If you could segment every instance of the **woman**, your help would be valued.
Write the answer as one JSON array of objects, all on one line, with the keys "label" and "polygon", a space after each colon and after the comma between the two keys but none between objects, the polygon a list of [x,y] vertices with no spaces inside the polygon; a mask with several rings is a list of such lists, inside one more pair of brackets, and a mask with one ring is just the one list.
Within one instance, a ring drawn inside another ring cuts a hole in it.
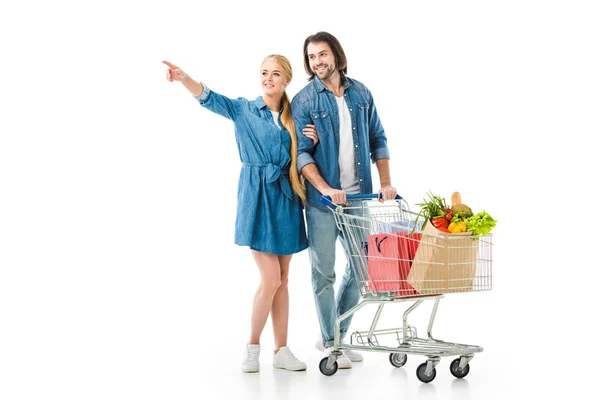
[{"label": "woman", "polygon": [[[168,81],[180,81],[204,107],[233,121],[240,157],[243,164],[238,184],[238,200],[235,235],[235,243],[242,246],[249,246],[253,257],[260,271],[261,281],[256,293],[253,304],[250,339],[247,345],[241,369],[245,372],[259,372],[260,336],[270,313],[273,324],[275,346],[273,367],[289,370],[306,370],[306,364],[295,357],[287,345],[289,298],[287,283],[290,262],[293,254],[305,250],[308,246],[301,204],[306,201],[305,188],[296,168],[296,138],[289,99],[285,91],[292,78],[291,63],[282,55],[269,55],[262,61],[260,76],[263,94],[252,101],[243,98],[231,99],[213,92],[202,83],[196,82],[178,67],[166,61],[162,62],[169,67],[166,73]],[[318,139],[313,124],[304,129],[305,135],[317,143]]]}]

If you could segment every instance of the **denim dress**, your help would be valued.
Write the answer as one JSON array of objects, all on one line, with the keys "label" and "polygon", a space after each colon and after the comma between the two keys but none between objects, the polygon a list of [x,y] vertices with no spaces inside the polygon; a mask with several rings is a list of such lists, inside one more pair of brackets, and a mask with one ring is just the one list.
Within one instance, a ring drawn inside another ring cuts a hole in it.
[{"label": "denim dress", "polygon": [[288,255],[305,250],[308,246],[306,235],[302,204],[298,196],[293,192],[289,178],[291,138],[288,131],[277,126],[269,109],[260,96],[254,102],[243,98],[231,99],[212,91],[204,85],[204,92],[197,98],[202,106],[233,121],[237,146],[242,164],[238,185],[236,226],[235,224],[235,244],[242,246],[248,246],[254,250],[279,255]]}]

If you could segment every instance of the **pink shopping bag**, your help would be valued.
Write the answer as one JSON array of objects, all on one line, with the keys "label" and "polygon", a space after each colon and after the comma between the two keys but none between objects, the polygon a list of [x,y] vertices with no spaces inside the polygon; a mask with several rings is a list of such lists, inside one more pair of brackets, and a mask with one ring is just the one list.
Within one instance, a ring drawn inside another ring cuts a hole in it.
[{"label": "pink shopping bag", "polygon": [[399,296],[408,296],[418,294],[407,280],[413,260],[417,250],[421,236],[420,234],[410,234],[403,232],[395,232],[393,233],[388,233],[369,235],[367,248],[368,252],[368,270],[370,279],[372,283],[369,287],[369,291],[374,292],[386,292],[390,291]]},{"label": "pink shopping bag", "polygon": [[372,286],[369,287],[370,291],[376,292],[395,291],[400,289],[400,272],[398,266],[398,261],[400,253],[398,237],[393,234],[382,233],[384,234],[376,234],[368,236],[368,271]]}]

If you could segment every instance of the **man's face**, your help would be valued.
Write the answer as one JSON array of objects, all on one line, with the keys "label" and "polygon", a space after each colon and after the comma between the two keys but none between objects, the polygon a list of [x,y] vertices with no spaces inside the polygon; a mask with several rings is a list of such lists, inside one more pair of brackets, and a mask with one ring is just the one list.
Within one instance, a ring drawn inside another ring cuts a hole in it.
[{"label": "man's face", "polygon": [[335,64],[336,66],[335,58],[328,44],[324,42],[318,42],[314,43],[310,42],[307,47],[307,53],[311,70],[315,73],[320,80],[328,80],[336,71]]}]

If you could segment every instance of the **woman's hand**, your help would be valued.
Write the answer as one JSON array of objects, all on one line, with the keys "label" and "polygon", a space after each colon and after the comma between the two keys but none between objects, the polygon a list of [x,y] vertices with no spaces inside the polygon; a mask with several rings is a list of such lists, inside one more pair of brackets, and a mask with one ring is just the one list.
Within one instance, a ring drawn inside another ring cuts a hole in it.
[{"label": "woman's hand", "polygon": [[313,142],[313,145],[316,145],[319,141],[318,135],[314,124],[307,124],[305,128],[303,128],[303,133],[306,137],[310,138]]},{"label": "woman's hand", "polygon": [[204,87],[202,84],[195,81],[185,73],[182,69],[175,65],[167,61],[161,61],[169,67],[166,72],[166,79],[171,82],[176,81],[181,82],[184,87],[193,95],[197,97],[201,95],[204,91]]},{"label": "woman's hand", "polygon": [[171,82],[175,81],[179,81],[180,82],[188,76],[184,71],[175,65],[167,61],[161,61],[170,68],[166,70],[166,79]]}]

